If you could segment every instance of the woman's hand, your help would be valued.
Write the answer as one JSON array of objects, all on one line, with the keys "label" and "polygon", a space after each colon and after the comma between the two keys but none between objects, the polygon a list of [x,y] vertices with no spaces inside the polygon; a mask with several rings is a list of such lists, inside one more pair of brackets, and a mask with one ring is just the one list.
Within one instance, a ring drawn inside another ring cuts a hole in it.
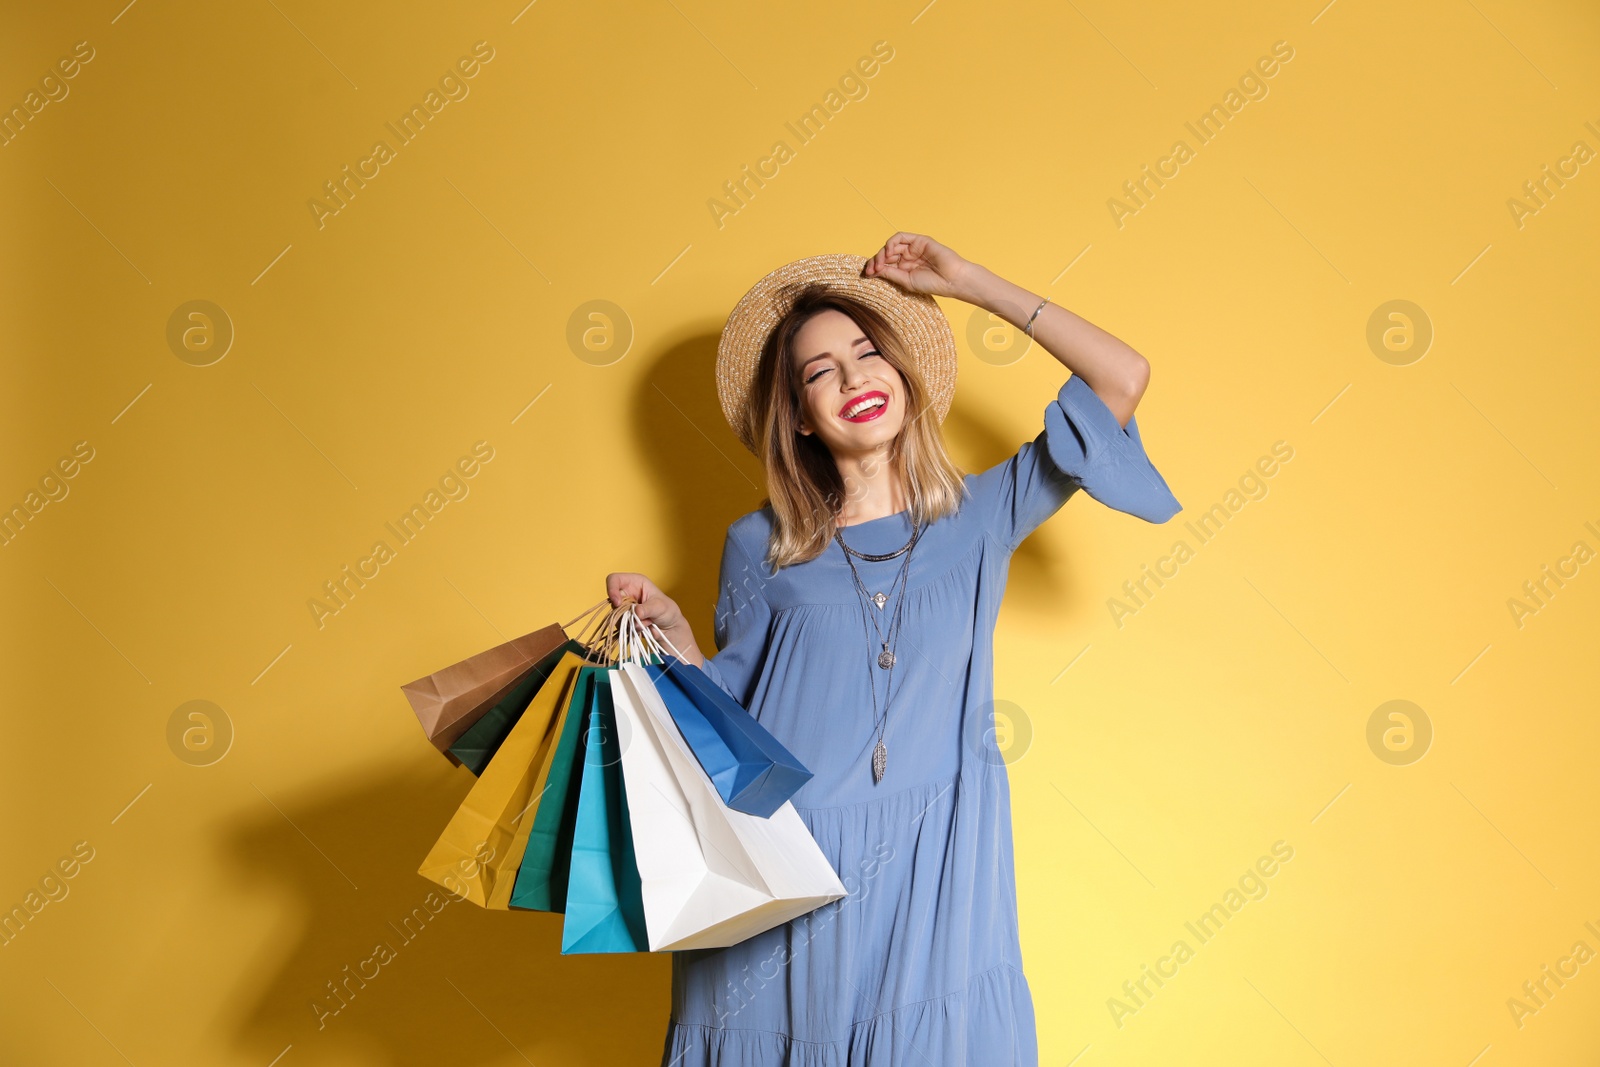
[{"label": "woman's hand", "polygon": [[975,266],[951,249],[924,235],[901,232],[893,235],[877,253],[869,258],[863,269],[863,276],[884,278],[912,292],[963,299]]},{"label": "woman's hand", "polygon": [[643,574],[631,572],[613,572],[606,577],[606,590],[609,601],[614,606],[620,605],[625,597],[630,597],[636,602],[634,612],[641,621],[652,623],[682,653],[685,661],[702,667],[704,659],[696,644],[692,630],[677,604]]}]

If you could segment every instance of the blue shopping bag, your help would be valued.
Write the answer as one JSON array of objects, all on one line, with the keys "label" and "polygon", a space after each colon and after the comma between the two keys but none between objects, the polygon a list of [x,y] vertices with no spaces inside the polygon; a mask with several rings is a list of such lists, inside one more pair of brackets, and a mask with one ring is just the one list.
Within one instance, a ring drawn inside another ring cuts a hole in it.
[{"label": "blue shopping bag", "polygon": [[644,665],[675,724],[726,804],[732,809],[766,818],[772,816],[813,774],[770,733],[696,666],[667,655],[661,661]]},{"label": "blue shopping bag", "polygon": [[586,727],[580,746],[584,755],[577,771],[580,778],[564,905],[562,953],[649,952],[640,873],[636,862],[623,778],[617,722],[606,674],[598,669],[590,671]]}]

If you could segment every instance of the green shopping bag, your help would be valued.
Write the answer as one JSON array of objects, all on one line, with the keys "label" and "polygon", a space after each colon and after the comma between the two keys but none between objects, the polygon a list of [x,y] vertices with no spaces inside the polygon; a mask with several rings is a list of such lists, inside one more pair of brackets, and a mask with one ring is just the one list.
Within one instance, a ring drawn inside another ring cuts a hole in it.
[{"label": "green shopping bag", "polygon": [[569,639],[537,662],[525,677],[497,704],[489,710],[447,750],[475,775],[481,775],[484,769],[531,703],[532,699],[568,652],[584,657],[586,650],[580,642]]},{"label": "green shopping bag", "polygon": [[561,717],[560,734],[549,755],[550,765],[509,901],[510,907],[562,913],[565,909],[573,834],[575,828],[584,752],[583,740],[596,677],[605,684],[604,667],[581,666],[574,684],[570,704]]},{"label": "green shopping bag", "polygon": [[561,953],[649,952],[640,873],[637,868],[625,794],[617,724],[607,673],[597,670],[593,673],[578,802],[572,842]]}]

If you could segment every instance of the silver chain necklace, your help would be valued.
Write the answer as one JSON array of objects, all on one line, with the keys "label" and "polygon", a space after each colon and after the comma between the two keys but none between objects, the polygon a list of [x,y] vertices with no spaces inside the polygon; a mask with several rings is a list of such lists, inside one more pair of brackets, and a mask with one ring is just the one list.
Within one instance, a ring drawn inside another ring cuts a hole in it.
[{"label": "silver chain necklace", "polygon": [[[886,678],[886,693],[881,720],[878,713],[876,694],[876,674],[868,667],[877,737],[872,758],[872,769],[875,783],[881,780],[886,770],[887,752],[883,738],[893,691],[892,669],[896,660],[895,652],[890,648],[891,641],[897,649],[905,599],[904,592],[912,551],[921,533],[920,523],[914,523],[913,533],[905,546],[895,552],[884,554],[862,554],[846,545],[838,528],[834,529],[836,538],[846,555],[856,590],[862,599],[863,630],[870,644],[872,637],[867,631],[868,620],[878,635],[881,650],[875,659],[879,667],[891,673]],[[886,638],[876,619],[866,609],[866,602],[871,601],[880,611],[889,597],[884,592],[869,595],[851,556],[880,561],[894,558],[904,554],[905,559],[890,586],[891,592],[899,585],[898,597]]]}]

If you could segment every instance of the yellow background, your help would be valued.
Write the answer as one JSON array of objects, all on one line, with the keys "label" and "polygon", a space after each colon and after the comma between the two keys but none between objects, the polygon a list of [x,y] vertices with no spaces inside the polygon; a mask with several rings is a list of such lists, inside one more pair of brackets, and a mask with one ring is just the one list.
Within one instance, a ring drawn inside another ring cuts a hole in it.
[{"label": "yellow background", "polygon": [[[1600,150],[1599,14],[1583,3],[1110,4],[638,5],[226,5],[112,1],[14,12],[0,41],[0,101],[18,102],[82,39],[96,54],[0,153],[5,234],[0,503],[18,503],[81,440],[95,455],[0,553],[6,709],[1,906],[14,907],[82,840],[95,855],[0,953],[0,1062],[35,1064],[655,1064],[669,1007],[666,956],[559,956],[559,918],[449,906],[409,944],[390,931],[432,888],[414,870],[469,783],[425,743],[399,685],[471,653],[588,608],[610,570],[643,570],[685,605],[706,645],[724,527],[761,501],[761,472],[723,424],[711,376],[717,332],[736,299],[764,272],[803,254],[874,251],[898,228],[924,233],[1123,337],[1154,364],[1139,419],[1147,447],[1186,510],[1158,528],[1078,497],[1020,550],[998,633],[998,690],[1033,736],[1011,765],[1024,952],[1046,1064],[1579,1065],[1600,1056],[1600,962],[1591,961],[1519,1028],[1506,1002],[1600,927],[1594,650],[1600,577],[1592,560],[1519,627],[1507,603],[1600,526],[1593,315],[1600,165],[1590,162],[1520,227],[1506,203],[1581,140]],[[997,463],[1035,432],[1064,372],[1038,349],[1011,363],[968,342],[969,306],[945,300],[963,355],[948,437],[965,470]],[[480,439],[495,450],[469,487],[320,629],[306,605]],[[480,40],[495,57],[320,229],[307,205]],[[1108,1004],[1280,839],[1295,855],[1121,1027]],[[196,298],[219,305],[237,334],[222,360],[194,367],[167,345],[168,318]],[[1411,700],[1433,726],[1431,748],[1408,766],[1380,761],[1365,734],[1375,708]],[[194,766],[168,745],[168,719],[191,699],[220,706],[234,735],[223,759]],[[894,54],[809,145],[785,130],[880,40]],[[1185,130],[1280,40],[1294,54],[1210,144]],[[1368,318],[1396,298],[1420,306],[1435,336],[1394,364],[1368,347]],[[623,357],[569,347],[569,318],[591,299],[615,303],[634,336]],[[1120,229],[1106,203],[1182,137],[1196,155]],[[395,959],[320,1031],[310,1003],[384,939],[401,946]],[[720,228],[707,203],[782,137],[795,156]],[[1106,604],[1183,537],[1196,551],[1164,587],[1119,627]],[[1280,440],[1294,450],[1254,500],[1227,495]],[[1238,509],[1203,547],[1185,525],[1230,502]]]}]

